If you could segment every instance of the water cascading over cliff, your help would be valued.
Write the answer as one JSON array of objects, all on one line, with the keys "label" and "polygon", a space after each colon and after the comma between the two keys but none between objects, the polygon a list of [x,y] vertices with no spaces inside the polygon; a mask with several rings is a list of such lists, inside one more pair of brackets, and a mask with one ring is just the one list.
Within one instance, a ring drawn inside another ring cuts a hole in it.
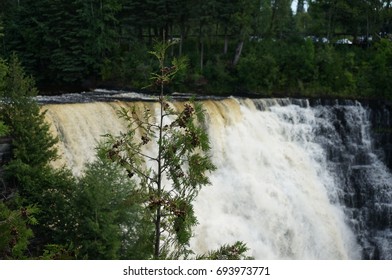
[{"label": "water cascading over cliff", "polygon": [[[390,171],[375,152],[370,130],[369,110],[355,102],[340,104],[310,106],[307,100],[271,99],[257,100],[228,98],[230,99],[203,101],[207,116],[207,123],[212,149],[212,158],[218,169],[210,176],[213,185],[203,188],[195,204],[196,212],[200,224],[195,230],[191,246],[198,254],[238,240],[246,242],[252,255],[257,259],[342,259],[375,258],[392,259],[392,176]],[[94,102],[74,104],[48,104],[43,106],[47,111],[47,119],[52,125],[53,133],[59,136],[63,163],[67,164],[76,174],[80,174],[85,163],[94,159],[96,145],[102,134],[125,131],[125,124],[117,118],[116,111],[120,106],[130,106],[125,102]],[[155,107],[154,103],[132,102],[137,105]]]}]

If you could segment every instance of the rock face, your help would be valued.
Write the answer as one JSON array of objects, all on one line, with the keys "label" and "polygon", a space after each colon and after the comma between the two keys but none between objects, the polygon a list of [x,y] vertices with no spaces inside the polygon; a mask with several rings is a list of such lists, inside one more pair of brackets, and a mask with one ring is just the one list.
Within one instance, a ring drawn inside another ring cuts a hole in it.
[{"label": "rock face", "polygon": [[[379,209],[373,213],[369,212],[369,216],[372,221],[371,226],[373,232],[375,249],[373,253],[367,257],[378,259],[376,258],[392,259],[392,251],[390,245],[392,241],[392,232],[391,228],[392,224],[392,212],[391,189],[392,181],[387,180],[390,182],[386,182],[375,189],[373,184],[366,189],[373,190],[367,197],[369,201],[378,196],[380,198],[375,205]],[[392,104],[384,101],[374,101],[368,103],[370,114],[369,118],[371,123],[371,130],[374,148],[375,153],[387,167],[389,169],[389,173],[392,173]],[[367,182],[366,178],[364,178],[363,182]],[[371,214],[377,214],[372,216]]]},{"label": "rock face", "polygon": [[[368,108],[369,119],[371,124],[371,128],[370,128],[372,136],[374,148],[377,154],[388,167],[392,171],[392,103],[384,100],[360,100],[359,102],[364,108]],[[349,100],[323,99],[310,99],[309,102],[312,107],[319,106],[317,105],[326,106],[344,105],[346,106],[355,104],[355,101]]]},{"label": "rock face", "polygon": [[362,248],[362,259],[392,259],[392,249],[390,245],[392,241],[392,175],[392,105],[382,101],[363,101],[359,102],[342,100],[321,100],[313,102],[312,106],[318,110],[320,116],[329,119],[330,127],[320,126],[318,141],[327,152],[330,170],[335,174],[336,185],[341,187],[342,194],[341,199],[345,207],[345,212]]}]

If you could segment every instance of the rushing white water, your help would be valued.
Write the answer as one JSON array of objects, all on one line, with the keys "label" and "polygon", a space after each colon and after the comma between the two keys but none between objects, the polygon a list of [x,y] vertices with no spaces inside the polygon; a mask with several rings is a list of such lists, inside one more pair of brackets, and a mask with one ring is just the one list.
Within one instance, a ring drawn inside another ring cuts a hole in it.
[{"label": "rushing white water", "polygon": [[[322,115],[319,108],[293,105],[287,100],[241,100],[232,98],[218,101],[203,101],[207,114],[209,135],[212,146],[212,158],[218,169],[211,175],[212,186],[204,187],[195,203],[196,212],[200,225],[195,228],[191,246],[198,254],[238,240],[244,241],[250,249],[249,253],[257,259],[356,259],[361,257],[361,246],[358,245],[356,236],[348,225],[349,219],[345,206],[340,204],[343,190],[340,185],[340,180],[327,158],[327,151],[320,141],[320,134],[317,129],[332,126],[331,119]],[[48,110],[47,119],[52,125],[53,133],[59,136],[61,142],[59,148],[63,155],[62,164],[66,164],[72,168],[76,174],[80,174],[86,162],[94,159],[94,149],[101,135],[125,130],[125,124],[118,119],[115,112],[119,106],[128,104],[119,102],[45,105],[44,109]],[[326,141],[333,141],[326,136]]]},{"label": "rushing white water", "polygon": [[[257,110],[253,103],[249,100],[241,104],[234,100],[227,104],[205,104],[211,120],[209,129],[213,150],[213,157],[218,168],[211,178],[213,186],[202,191],[196,202],[197,215],[201,224],[196,230],[193,245],[201,252],[238,240],[243,240],[248,244],[254,257],[260,259],[333,259],[358,258],[359,251],[353,234],[345,223],[343,213],[339,205],[332,205],[328,196],[335,196],[334,180],[328,172],[325,154],[322,148],[314,142],[313,128],[315,120],[314,112],[310,109],[292,105],[283,107],[276,105],[265,111]],[[293,122],[286,121],[288,115]],[[302,118],[301,122],[295,119]]]}]

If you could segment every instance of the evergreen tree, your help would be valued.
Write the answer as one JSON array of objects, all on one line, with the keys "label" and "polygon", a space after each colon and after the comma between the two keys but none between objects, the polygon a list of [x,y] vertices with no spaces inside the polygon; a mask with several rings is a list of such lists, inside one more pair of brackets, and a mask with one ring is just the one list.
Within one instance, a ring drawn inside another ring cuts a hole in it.
[{"label": "evergreen tree", "polygon": [[6,102],[2,103],[1,112],[4,122],[8,126],[12,140],[12,159],[4,168],[4,179],[5,187],[20,197],[15,207],[29,208],[33,204],[41,210],[34,216],[40,222],[32,227],[35,237],[31,241],[30,253],[34,256],[40,255],[47,244],[60,244],[67,241],[64,237],[70,222],[69,200],[72,196],[74,184],[69,172],[65,170],[55,170],[48,164],[57,157],[55,145],[58,140],[50,134],[49,127],[44,118],[45,112],[41,112],[40,107],[33,98],[37,92],[32,78],[26,76],[15,54],[9,61],[1,96]]},{"label": "evergreen tree", "polygon": [[37,89],[35,88],[33,79],[25,74],[21,65],[16,55],[13,55],[8,64],[7,76],[5,77],[4,88],[1,92],[1,98],[8,101],[1,105],[1,114],[6,125],[10,127],[13,140],[13,150],[14,160],[26,165],[35,166],[44,166],[57,157],[56,150],[54,146],[57,141],[49,132],[49,126],[44,119],[44,113],[41,112],[39,106],[33,98],[37,93]]}]

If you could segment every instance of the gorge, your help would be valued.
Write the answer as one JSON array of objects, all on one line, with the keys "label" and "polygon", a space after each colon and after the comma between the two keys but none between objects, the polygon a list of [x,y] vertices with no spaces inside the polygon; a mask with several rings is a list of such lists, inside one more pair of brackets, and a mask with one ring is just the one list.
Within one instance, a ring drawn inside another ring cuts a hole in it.
[{"label": "gorge", "polygon": [[[392,167],[391,162],[392,124],[391,107],[385,103],[336,100],[230,98],[207,98],[202,101],[207,117],[206,128],[209,134],[212,147],[212,158],[217,170],[210,175],[212,185],[204,188],[194,204],[199,222],[190,245],[198,254],[238,240],[244,241],[250,249],[249,254],[258,259],[392,259]],[[158,107],[153,98],[127,92],[107,95],[71,95],[60,97],[38,97],[54,135],[60,138],[59,149],[62,158],[54,164],[58,166],[66,165],[77,175],[82,174],[84,165],[95,158],[95,148],[102,135],[109,133],[116,134],[126,129],[126,125],[117,116],[116,111],[122,106],[148,106],[153,109]]]}]

